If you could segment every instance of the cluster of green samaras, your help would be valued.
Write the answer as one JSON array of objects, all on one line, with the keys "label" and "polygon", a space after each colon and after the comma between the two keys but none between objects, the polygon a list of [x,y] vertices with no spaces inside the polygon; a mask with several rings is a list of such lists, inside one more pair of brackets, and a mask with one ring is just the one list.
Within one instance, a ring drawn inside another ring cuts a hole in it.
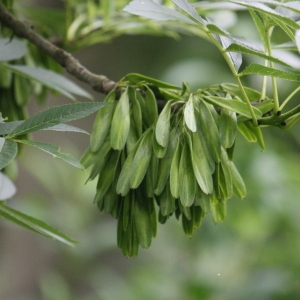
[{"label": "cluster of green samaras", "polygon": [[[157,221],[164,224],[173,213],[177,219],[181,219],[184,232],[191,238],[194,230],[200,226],[202,220],[207,213],[211,214],[214,221],[219,222],[225,218],[227,200],[235,194],[239,198],[245,197],[246,191],[243,180],[232,161],[233,152],[237,130],[240,129],[246,137],[257,136],[247,116],[248,110],[242,116],[232,109],[226,109],[220,104],[218,109],[210,103],[214,101],[223,101],[225,104],[239,102],[237,110],[243,112],[245,103],[233,92],[240,93],[236,85],[219,86],[219,91],[200,91],[196,93],[190,93],[187,87],[180,88],[154,81],[140,75],[132,74],[126,77],[123,85],[119,84],[118,93],[114,90],[104,99],[108,104],[99,110],[92,132],[89,147],[84,154],[81,161],[85,167],[92,166],[89,181],[98,177],[96,196],[94,200],[99,209],[118,219],[117,239],[124,256],[133,257],[137,255],[139,246],[146,248],[150,246],[152,238],[156,235]],[[259,116],[270,109],[270,102],[258,104],[255,108]],[[158,105],[162,101],[162,110],[158,112]],[[232,92],[220,91],[225,87]],[[244,121],[239,123],[239,117]]]}]

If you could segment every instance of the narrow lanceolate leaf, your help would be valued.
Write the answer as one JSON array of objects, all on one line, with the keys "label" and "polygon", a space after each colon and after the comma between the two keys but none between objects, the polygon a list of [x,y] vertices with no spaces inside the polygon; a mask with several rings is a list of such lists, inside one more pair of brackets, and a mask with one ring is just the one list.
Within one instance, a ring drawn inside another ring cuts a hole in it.
[{"label": "narrow lanceolate leaf", "polygon": [[188,101],[185,106],[184,111],[184,119],[187,126],[192,132],[196,132],[197,128],[195,116],[194,110],[193,95],[191,94]]},{"label": "narrow lanceolate leaf", "polygon": [[121,196],[126,196],[130,189],[130,179],[132,166],[136,152],[139,146],[141,139],[140,139],[129,153],[122,167],[122,168],[117,184],[116,191],[117,193],[123,195]]},{"label": "narrow lanceolate leaf", "polygon": [[78,95],[90,99],[94,98],[90,94],[63,76],[59,74],[52,71],[41,68],[19,65],[1,65],[12,72],[24,77],[35,80],[41,83],[47,87],[52,90],[60,93],[71,99],[75,99],[73,95]]},{"label": "narrow lanceolate leaf", "polygon": [[240,123],[238,123],[238,129],[243,136],[244,136],[247,141],[252,142],[257,142],[257,138],[253,131],[245,125],[247,124],[245,123],[248,122],[252,122],[250,121],[246,121],[246,122]]},{"label": "narrow lanceolate leaf", "polygon": [[182,149],[180,138],[178,138],[177,143],[176,149],[172,160],[170,172],[170,188],[172,196],[177,199],[179,198],[179,180],[181,180],[179,177],[179,168],[181,155]]},{"label": "narrow lanceolate leaf", "polygon": [[222,190],[222,195],[223,193],[224,199],[222,200],[226,200],[231,198],[233,194],[233,187],[231,171],[229,165],[230,162],[227,155],[227,153],[222,147],[222,153],[220,173],[220,186]]},{"label": "narrow lanceolate leaf", "polygon": [[240,74],[239,72],[239,76],[252,75],[257,75],[275,77],[284,79],[292,81],[296,81],[299,82],[300,80],[300,74],[283,71],[276,69],[268,67],[255,63],[248,65]]},{"label": "narrow lanceolate leaf", "polygon": [[185,143],[182,150],[179,167],[179,190],[180,200],[181,204],[185,207],[189,207],[193,204],[195,196],[195,177],[192,165],[191,157],[189,149],[187,143]]},{"label": "narrow lanceolate leaf", "polygon": [[18,147],[16,142],[2,138],[0,136],[0,170],[1,170],[8,165],[11,160],[15,157],[18,151]]},{"label": "narrow lanceolate leaf", "polygon": [[245,122],[245,125],[253,132],[256,137],[257,141],[260,146],[262,150],[265,150],[265,145],[263,137],[261,130],[262,129],[258,126],[256,126],[251,122]]},{"label": "narrow lanceolate leaf", "polygon": [[169,178],[170,174],[170,170],[172,161],[176,148],[178,141],[178,136],[179,132],[175,129],[174,128],[171,132],[170,136],[170,140],[168,144],[165,156],[161,159],[160,158],[158,167],[157,176],[157,181],[154,193],[157,195],[160,195],[164,189]]},{"label": "narrow lanceolate leaf", "polygon": [[142,117],[142,113],[140,105],[138,100],[136,99],[135,92],[131,92],[132,96],[130,98],[132,103],[132,107],[131,112],[132,110],[131,120],[134,124],[134,125],[138,139],[142,134],[143,122]]},{"label": "narrow lanceolate leaf", "polygon": [[232,111],[224,109],[222,109],[221,112],[218,125],[220,136],[221,143],[224,148],[231,148],[235,140],[237,128],[237,120],[236,113]]},{"label": "narrow lanceolate leaf", "polygon": [[152,238],[152,228],[150,216],[151,213],[147,207],[146,203],[147,199],[143,199],[141,193],[136,193],[136,198],[134,202],[134,222],[137,235],[137,238],[141,247],[144,248],[149,248],[151,244]]},{"label": "narrow lanceolate leaf", "polygon": [[42,130],[56,125],[85,117],[95,112],[107,104],[104,103],[85,102],[81,103],[75,103],[58,106],[53,107],[37,113],[23,122],[12,131],[7,137],[14,137],[20,135],[26,134],[32,132]]},{"label": "narrow lanceolate leaf", "polygon": [[199,186],[200,186],[201,190],[206,194],[211,194],[213,191],[213,187],[212,172],[201,141],[199,136],[197,132],[196,133],[192,133],[192,147],[191,151],[192,155],[192,164],[195,176]]},{"label": "narrow lanceolate leaf", "polygon": [[143,137],[141,137],[141,141],[137,150],[135,154],[133,162],[131,168],[130,182],[130,186],[133,190],[139,186],[145,175],[150,163],[152,152],[152,128],[144,133]]},{"label": "narrow lanceolate leaf", "polygon": [[150,0],[135,0],[131,2],[124,8],[124,11],[128,12],[132,14],[137,15],[151,19],[156,20],[162,21],[169,20],[174,20],[179,21],[190,24],[194,24],[195,22],[178,12],[174,10],[161,5],[154,2]]},{"label": "narrow lanceolate leaf", "polygon": [[97,202],[101,200],[112,184],[115,174],[116,169],[118,164],[118,160],[120,153],[119,151],[113,151],[107,159],[105,166],[106,171],[105,174],[100,174],[99,179],[98,177],[97,189],[95,198],[94,202]]},{"label": "narrow lanceolate leaf", "polygon": [[104,142],[109,132],[115,107],[115,103],[107,103],[107,105],[99,110],[95,119],[93,126],[93,128],[90,139],[90,145],[91,151],[96,152],[98,151]]},{"label": "narrow lanceolate leaf", "polygon": [[233,183],[233,191],[236,196],[240,199],[242,199],[246,197],[246,187],[242,177],[236,167],[233,162],[230,162],[229,165],[231,171]]},{"label": "narrow lanceolate leaf", "polygon": [[185,0],[172,0],[172,2],[176,4],[178,7],[184,11],[189,15],[195,20],[202,24],[206,23],[205,22],[199,15],[195,9],[189,1]]},{"label": "narrow lanceolate leaf", "polygon": [[76,241],[49,225],[43,221],[13,209],[5,205],[0,204],[0,216],[18,225],[47,237],[57,240],[70,246],[74,246],[73,245]]},{"label": "narrow lanceolate leaf", "polygon": [[116,150],[122,150],[124,147],[129,133],[130,125],[130,111],[128,91],[127,89],[122,95],[119,100],[116,106],[113,117],[111,127],[110,135],[112,148]]},{"label": "narrow lanceolate leaf", "polygon": [[90,134],[86,131],[82,129],[75,126],[64,124],[59,124],[48,128],[43,129],[43,130],[48,131],[66,132],[74,132],[88,134],[88,135]]},{"label": "narrow lanceolate leaf", "polygon": [[16,192],[16,187],[9,177],[7,177],[4,173],[0,172],[0,201],[2,200],[6,200],[14,196]]},{"label": "narrow lanceolate leaf", "polygon": [[80,162],[71,155],[66,153],[62,153],[59,151],[60,149],[58,146],[42,142],[33,141],[27,140],[16,140],[16,142],[35,147],[47,153],[52,154],[54,158],[58,158],[72,165],[77,168],[84,169],[84,166],[81,165]]},{"label": "narrow lanceolate leaf", "polygon": [[158,118],[155,130],[155,133],[156,139],[159,145],[163,147],[166,147],[168,143],[170,130],[170,125],[171,107],[172,101],[168,101],[161,112]]},{"label": "narrow lanceolate leaf", "polygon": [[[216,106],[218,106],[232,111],[249,118],[252,118],[251,114],[249,111],[248,105],[244,102],[238,100],[225,98],[214,96],[206,96],[202,98],[207,102]],[[254,112],[257,117],[261,117],[262,116],[262,112],[258,109],[256,107],[252,107]]]},{"label": "narrow lanceolate leaf", "polygon": [[148,88],[145,97],[145,116],[147,124],[150,128],[151,125],[156,123],[158,118],[158,111],[156,99],[154,94],[150,88]]},{"label": "narrow lanceolate leaf", "polygon": [[200,131],[204,138],[204,139],[215,162],[219,162],[221,158],[221,144],[217,125],[209,109],[204,101],[200,100],[197,103],[196,116],[198,124],[197,125],[198,131]]}]

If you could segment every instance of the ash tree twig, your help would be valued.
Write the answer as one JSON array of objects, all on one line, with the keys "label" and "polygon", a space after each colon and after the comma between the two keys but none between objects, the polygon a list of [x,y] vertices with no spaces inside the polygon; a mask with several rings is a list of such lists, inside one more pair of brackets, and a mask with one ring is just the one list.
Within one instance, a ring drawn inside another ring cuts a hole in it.
[{"label": "ash tree twig", "polygon": [[0,23],[5,26],[9,28],[13,31],[13,34],[21,38],[27,39],[39,49],[43,51],[57,62],[63,67],[72,75],[79,80],[88,84],[95,90],[101,93],[107,94],[116,86],[116,82],[112,81],[103,75],[98,75],[89,71],[76,59],[68,52],[58,47],[45,39],[40,35],[29,25],[25,22],[23,22],[14,17],[4,6],[0,5]]}]

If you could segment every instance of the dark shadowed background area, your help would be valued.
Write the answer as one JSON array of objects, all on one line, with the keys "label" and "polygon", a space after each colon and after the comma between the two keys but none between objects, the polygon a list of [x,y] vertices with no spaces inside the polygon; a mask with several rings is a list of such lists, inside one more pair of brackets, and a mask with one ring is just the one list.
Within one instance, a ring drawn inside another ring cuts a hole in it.
[{"label": "dark shadowed background area", "polygon": [[[192,239],[186,237],[177,221],[172,218],[164,225],[159,225],[157,236],[149,250],[140,250],[139,256],[134,259],[125,259],[116,245],[116,220],[99,212],[93,202],[95,183],[85,184],[87,173],[76,169],[37,150],[25,148],[19,160],[18,194],[8,202],[13,207],[46,221],[80,242],[73,248],[45,238],[0,220],[0,299],[11,300],[97,300],[137,300],[160,299],[165,300],[200,299],[219,300],[300,299],[300,263],[300,167],[300,128],[299,124],[289,131],[265,128],[266,150],[262,152],[258,145],[248,143],[239,135],[235,152],[235,161],[246,182],[248,194],[245,200],[232,199],[228,201],[226,222],[215,225],[208,215]],[[123,36],[105,44],[94,45],[75,54],[82,64],[95,73],[104,74],[116,81],[127,73],[136,72],[176,84],[187,81],[193,89],[204,87],[210,84],[233,81],[220,56],[206,41],[190,36],[186,36],[177,41],[171,38],[142,36]],[[68,151],[79,159],[89,142],[89,136],[77,133],[57,133],[49,135],[36,134],[39,140],[58,143],[64,153]],[[234,28],[235,34],[246,35],[249,21],[245,14]],[[73,123],[90,132],[95,115]],[[70,101],[60,96],[51,96],[46,103],[47,107]],[[286,82],[279,81],[282,98],[289,87]],[[30,110],[31,114],[41,109],[32,99]],[[45,5],[61,5],[59,1],[45,1]],[[255,78],[248,82],[253,86],[259,81]],[[93,93],[97,99],[103,99],[101,95]],[[79,83],[83,87],[90,91],[88,87]]]}]

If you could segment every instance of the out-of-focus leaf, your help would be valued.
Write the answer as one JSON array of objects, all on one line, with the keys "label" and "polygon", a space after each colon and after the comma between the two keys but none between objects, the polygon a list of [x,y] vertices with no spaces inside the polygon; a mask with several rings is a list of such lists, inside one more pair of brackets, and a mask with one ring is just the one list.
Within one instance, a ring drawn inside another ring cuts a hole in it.
[{"label": "out-of-focus leaf", "polygon": [[11,160],[15,157],[18,151],[17,143],[13,141],[5,139],[1,137],[0,138],[0,170],[1,170],[6,166],[8,165]]},{"label": "out-of-focus leaf", "polygon": [[77,242],[71,238],[52,227],[43,221],[6,206],[0,203],[0,216],[20,226],[47,237],[57,240],[70,246]]},{"label": "out-of-focus leaf", "polygon": [[97,111],[102,107],[106,105],[106,103],[101,102],[81,102],[79,103],[75,103],[58,106],[53,107],[37,113],[23,122],[12,131],[9,135],[9,137],[13,137],[24,134],[45,129],[56,125],[85,117]]},{"label": "out-of-focus leaf", "polygon": [[61,159],[77,168],[84,169],[84,166],[81,165],[80,162],[71,155],[66,153],[62,153],[59,151],[60,149],[58,146],[42,142],[33,141],[27,140],[16,140],[16,142],[31,146],[32,146],[48,153],[53,155],[53,157]]},{"label": "out-of-focus leaf", "polygon": [[206,23],[205,22],[199,15],[195,9],[191,4],[191,3],[186,0],[172,0],[172,2],[176,4],[178,7],[184,11],[194,19],[202,24]]},{"label": "out-of-focus leaf", "polygon": [[261,3],[254,1],[230,1],[232,2],[260,12],[273,19],[276,21],[282,22],[288,26],[296,30],[300,28],[300,25],[290,18],[284,16],[279,13],[273,9]]},{"label": "out-of-focus leaf", "polygon": [[132,14],[137,15],[151,19],[161,21],[170,20],[174,20],[179,21],[190,24],[195,24],[195,22],[178,12],[174,10],[161,5],[156,3],[149,0],[135,0],[131,2],[124,8],[124,12],[125,11]]},{"label": "out-of-focus leaf", "polygon": [[24,41],[17,38],[13,38],[10,42],[10,38],[3,38],[1,39],[0,40],[0,61],[8,61],[18,59],[22,57],[26,54],[27,50],[26,45]]},{"label": "out-of-focus leaf", "polygon": [[296,45],[298,49],[299,53],[300,51],[300,30],[297,30],[295,33],[295,37]]},{"label": "out-of-focus leaf", "polygon": [[16,192],[16,188],[14,184],[4,173],[0,172],[0,201],[8,199],[14,196]]},{"label": "out-of-focus leaf", "polygon": [[156,87],[170,89],[174,89],[179,90],[182,88],[159,80],[146,76],[136,73],[129,73],[131,74],[127,74],[124,79],[129,81],[135,84],[142,83],[140,82],[149,83],[155,85]]},{"label": "out-of-focus leaf", "polygon": [[94,98],[90,94],[71,81],[65,77],[59,74],[52,71],[37,67],[18,65],[7,65],[2,64],[1,67],[9,70],[21,76],[23,76],[29,79],[38,81],[47,87],[52,90],[60,93],[73,100],[75,100],[74,95],[81,96],[90,99]]}]

